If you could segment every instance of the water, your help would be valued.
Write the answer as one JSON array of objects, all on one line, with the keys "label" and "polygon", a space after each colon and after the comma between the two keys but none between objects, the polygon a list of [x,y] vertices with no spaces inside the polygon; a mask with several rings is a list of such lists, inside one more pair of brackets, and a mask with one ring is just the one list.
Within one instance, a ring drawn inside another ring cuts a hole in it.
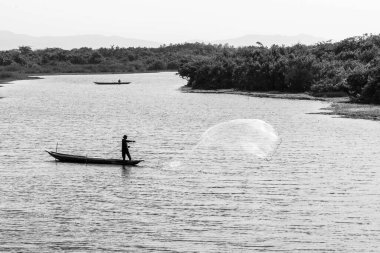
[{"label": "water", "polygon": [[[186,83],[172,72],[155,74],[47,76],[40,80],[17,81],[0,89],[0,123],[0,251],[5,252],[123,252],[127,251],[234,252],[262,251],[267,252],[380,252],[380,122],[335,118],[330,116],[310,114],[328,105],[315,101],[296,101],[217,94],[183,94],[177,89]],[[205,131],[216,124],[235,119],[261,119],[273,125],[281,138],[281,144],[271,161],[253,162],[250,156],[230,157],[209,153],[191,153]],[[120,158],[120,141],[123,134],[136,141],[131,148],[132,158],[146,160],[139,167],[130,167],[56,163],[44,150],[54,150],[58,141],[58,151],[95,156]],[[113,86],[96,86],[92,81],[108,81],[120,79],[131,81],[131,85]]]}]

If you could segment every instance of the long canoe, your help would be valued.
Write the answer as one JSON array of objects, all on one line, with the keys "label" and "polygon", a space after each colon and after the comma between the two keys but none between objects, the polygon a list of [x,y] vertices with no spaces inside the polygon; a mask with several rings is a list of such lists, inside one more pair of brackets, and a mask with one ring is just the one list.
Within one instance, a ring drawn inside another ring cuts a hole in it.
[{"label": "long canoe", "polygon": [[129,84],[132,82],[94,82],[95,84],[100,85],[118,85],[125,84]]},{"label": "long canoe", "polygon": [[136,165],[141,162],[144,160],[128,160],[114,159],[94,158],[89,157],[85,156],[81,156],[65,154],[49,151],[45,151],[53,157],[61,162],[80,163],[102,164],[106,164],[127,165]]}]

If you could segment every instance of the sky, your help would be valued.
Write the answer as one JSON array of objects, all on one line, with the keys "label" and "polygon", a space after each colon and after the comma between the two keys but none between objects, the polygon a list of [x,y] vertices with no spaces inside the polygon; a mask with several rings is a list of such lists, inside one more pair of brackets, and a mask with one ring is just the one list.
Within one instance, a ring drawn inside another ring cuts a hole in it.
[{"label": "sky", "polygon": [[367,33],[380,34],[380,0],[189,0],[185,1],[179,0],[0,0],[0,30],[10,31],[15,33],[42,36],[80,35],[87,34],[114,35],[166,43],[194,40],[220,40],[238,37],[250,34],[279,35],[290,35],[307,34],[327,39],[338,40]]}]

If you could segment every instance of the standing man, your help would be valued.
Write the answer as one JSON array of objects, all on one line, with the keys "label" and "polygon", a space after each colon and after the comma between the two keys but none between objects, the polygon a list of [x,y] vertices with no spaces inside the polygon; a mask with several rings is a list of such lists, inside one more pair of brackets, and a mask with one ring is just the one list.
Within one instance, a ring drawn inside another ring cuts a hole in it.
[{"label": "standing man", "polygon": [[122,153],[123,161],[125,161],[125,156],[127,155],[129,159],[130,161],[131,159],[131,158],[128,147],[128,142],[134,142],[136,141],[127,140],[127,135],[124,135],[122,141]]}]

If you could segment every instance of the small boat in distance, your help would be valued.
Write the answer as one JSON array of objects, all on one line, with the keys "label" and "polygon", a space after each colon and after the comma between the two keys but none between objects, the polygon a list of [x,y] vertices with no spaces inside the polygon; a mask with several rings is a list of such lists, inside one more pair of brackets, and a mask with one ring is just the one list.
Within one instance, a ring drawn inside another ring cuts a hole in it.
[{"label": "small boat in distance", "polygon": [[46,151],[49,154],[53,157],[61,162],[78,163],[105,164],[126,165],[134,166],[143,161],[144,160],[128,160],[114,159],[94,158],[83,156],[72,155],[59,153],[58,152]]},{"label": "small boat in distance", "polygon": [[125,84],[129,84],[132,82],[94,82],[95,84],[100,85],[118,85]]}]

